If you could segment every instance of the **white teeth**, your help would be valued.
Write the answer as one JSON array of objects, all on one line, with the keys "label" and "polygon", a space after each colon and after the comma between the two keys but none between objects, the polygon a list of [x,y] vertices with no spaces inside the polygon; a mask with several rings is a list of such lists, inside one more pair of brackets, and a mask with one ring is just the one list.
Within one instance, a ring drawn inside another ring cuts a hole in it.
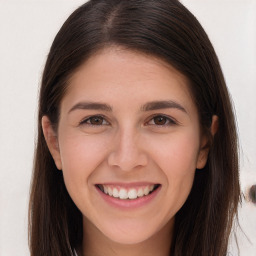
[{"label": "white teeth", "polygon": [[119,197],[119,193],[116,187],[115,189],[114,187],[113,192],[113,197]]},{"label": "white teeth", "polygon": [[128,195],[127,190],[123,189],[122,188],[119,192],[119,198],[122,199],[127,199],[128,197]]},{"label": "white teeth", "polygon": [[150,191],[149,192],[149,187],[145,187],[144,190],[144,194],[147,195],[148,195]]},{"label": "white teeth", "polygon": [[119,187],[119,189],[115,187],[106,185],[101,185],[103,188],[104,193],[110,196],[114,196],[113,197],[125,200],[126,199],[134,199],[148,195],[150,192],[154,190],[154,185],[151,185],[145,186],[142,188],[135,189],[135,188],[128,189]]},{"label": "white teeth", "polygon": [[142,197],[144,194],[144,192],[142,188],[141,187],[138,191],[137,195],[139,196],[137,197]]},{"label": "white teeth", "polygon": [[106,189],[109,191],[107,191],[110,196],[114,195],[113,194],[113,192],[111,188],[109,187]]},{"label": "white teeth", "polygon": [[131,189],[130,191],[129,189],[128,195],[129,199],[136,199],[137,197],[137,193],[136,189]]}]

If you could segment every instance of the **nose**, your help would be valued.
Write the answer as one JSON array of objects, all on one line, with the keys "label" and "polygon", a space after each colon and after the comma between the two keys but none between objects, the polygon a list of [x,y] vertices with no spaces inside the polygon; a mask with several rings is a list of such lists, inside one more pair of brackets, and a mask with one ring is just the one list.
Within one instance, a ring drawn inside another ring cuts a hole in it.
[{"label": "nose", "polygon": [[113,146],[109,154],[108,159],[108,164],[113,167],[113,166],[117,167],[123,171],[131,171],[138,167],[146,166],[148,162],[148,158],[143,146],[144,142],[140,134],[135,132],[130,129],[126,128],[125,130],[119,132],[116,136],[113,142]]}]

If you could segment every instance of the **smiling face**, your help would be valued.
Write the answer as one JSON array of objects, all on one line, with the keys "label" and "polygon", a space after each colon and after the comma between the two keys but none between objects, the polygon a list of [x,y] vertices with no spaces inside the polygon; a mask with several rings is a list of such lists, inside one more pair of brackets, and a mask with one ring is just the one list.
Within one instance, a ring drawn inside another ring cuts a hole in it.
[{"label": "smiling face", "polygon": [[61,103],[60,110],[60,117],[57,134],[57,140],[47,117],[43,117],[43,126],[45,137],[57,167],[63,171],[65,184],[71,197],[83,215],[85,233],[97,237],[106,237],[111,241],[123,244],[133,244],[145,241],[164,232],[171,233],[175,215],[185,202],[190,192],[192,185],[196,168],[203,168],[207,159],[207,151],[202,149],[207,141],[201,136],[198,113],[188,88],[188,80],[176,70],[164,62],[153,57],[117,48],[110,48],[98,53],[85,62],[74,75],[70,81],[68,90]]}]

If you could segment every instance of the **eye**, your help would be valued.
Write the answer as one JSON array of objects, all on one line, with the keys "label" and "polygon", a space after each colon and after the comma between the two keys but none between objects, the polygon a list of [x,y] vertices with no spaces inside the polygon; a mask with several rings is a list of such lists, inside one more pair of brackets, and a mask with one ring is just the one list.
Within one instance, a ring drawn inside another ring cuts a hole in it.
[{"label": "eye", "polygon": [[172,119],[163,115],[158,115],[156,116],[155,116],[151,119],[150,120],[147,124],[150,125],[164,126],[173,125],[177,123]]},{"label": "eye", "polygon": [[84,125],[88,125],[97,126],[106,125],[110,124],[103,118],[105,117],[99,116],[92,116],[84,120],[79,124]]}]

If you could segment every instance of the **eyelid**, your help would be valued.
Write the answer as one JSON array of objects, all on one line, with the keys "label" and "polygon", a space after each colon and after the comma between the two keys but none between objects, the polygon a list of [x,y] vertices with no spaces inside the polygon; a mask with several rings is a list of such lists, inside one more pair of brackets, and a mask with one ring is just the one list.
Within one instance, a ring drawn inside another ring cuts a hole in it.
[{"label": "eyelid", "polygon": [[[104,115],[98,114],[93,114],[95,115],[88,116],[84,118],[80,121],[78,125],[83,125],[92,126],[94,127],[99,126],[110,125],[110,123]],[[93,117],[98,117],[103,119],[103,123],[104,121],[105,123],[98,125],[87,123],[86,122],[92,118],[95,118]]]},{"label": "eyelid", "polygon": [[[162,114],[158,113],[160,114],[155,114],[150,117],[146,123],[146,125],[153,125],[159,127],[164,127],[169,126],[176,125],[180,124],[178,122],[175,118],[171,117],[170,116],[165,114]],[[157,117],[163,117],[167,119],[168,121],[168,123],[166,124],[161,125],[153,124],[149,124],[150,120],[151,121],[155,118]]]}]

